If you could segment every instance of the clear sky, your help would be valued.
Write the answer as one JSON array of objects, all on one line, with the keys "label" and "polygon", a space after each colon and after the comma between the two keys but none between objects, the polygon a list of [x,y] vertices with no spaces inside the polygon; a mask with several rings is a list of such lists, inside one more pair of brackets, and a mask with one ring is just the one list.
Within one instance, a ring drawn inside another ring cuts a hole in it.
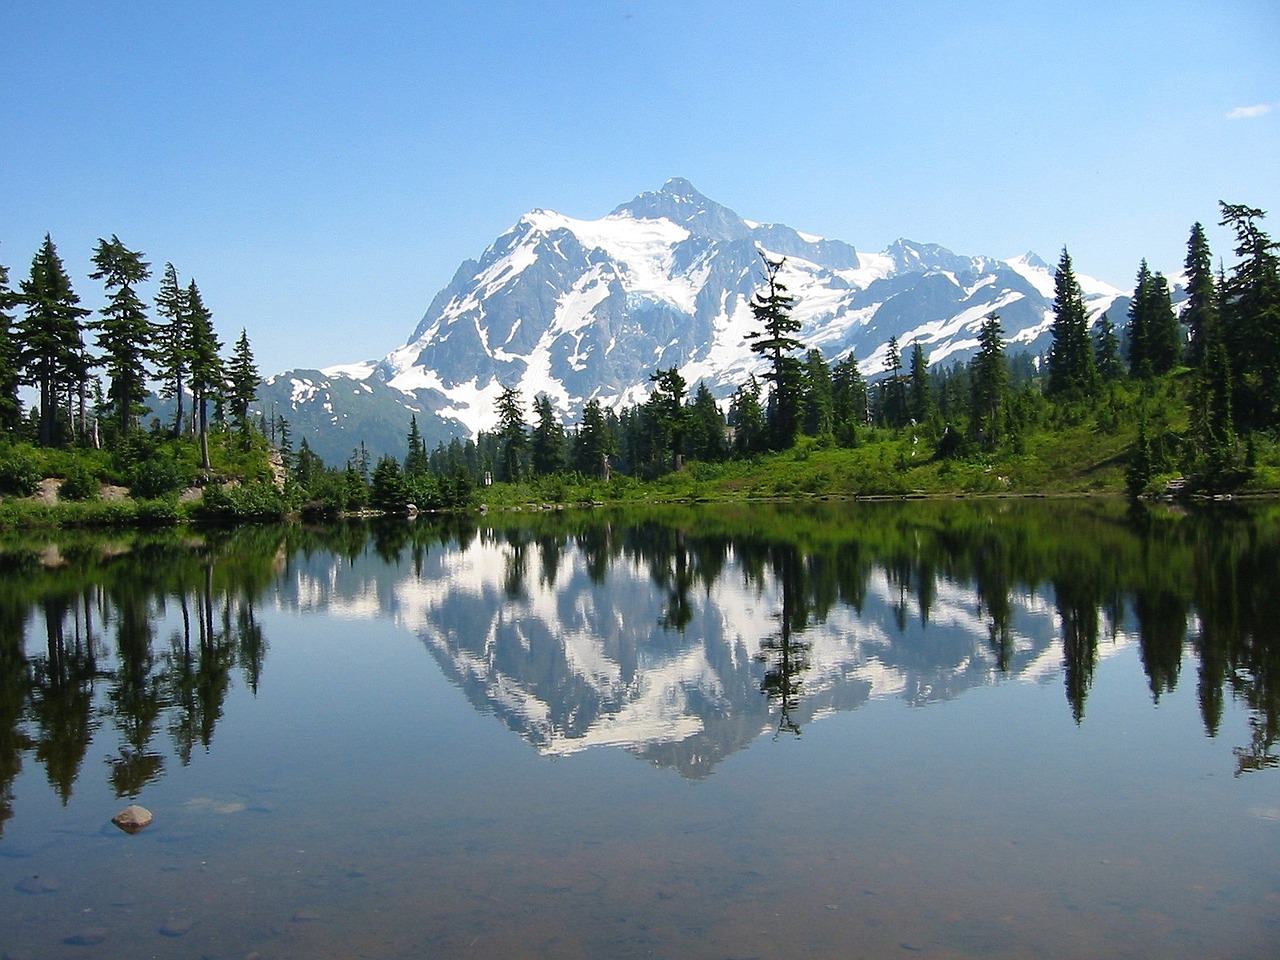
[{"label": "clear sky", "polygon": [[1052,264],[1066,244],[1079,271],[1129,288],[1142,257],[1166,273],[1181,269],[1190,225],[1209,225],[1215,256],[1231,259],[1229,236],[1217,227],[1219,199],[1264,208],[1271,236],[1280,238],[1280,2],[1276,0],[1081,0],[1071,3],[1016,2],[601,0],[206,2],[8,0],[0,6],[0,259],[20,281],[46,231],[51,234],[87,307],[102,303],[88,260],[97,238],[111,236],[196,280],[228,344],[246,327],[263,373],[380,357],[407,339],[436,291],[526,211],[538,207],[591,219],[677,175],[751,220],[781,222],[877,252],[899,237],[942,244],[960,254],[1010,257],[1032,249]]}]

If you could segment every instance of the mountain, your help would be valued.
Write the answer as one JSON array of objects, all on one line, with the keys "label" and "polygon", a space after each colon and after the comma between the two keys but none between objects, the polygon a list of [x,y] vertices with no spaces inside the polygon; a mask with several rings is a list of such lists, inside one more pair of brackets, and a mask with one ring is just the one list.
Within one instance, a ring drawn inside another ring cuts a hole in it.
[{"label": "mountain", "polygon": [[[933,366],[973,355],[982,319],[998,311],[1012,351],[1046,352],[1052,318],[1053,270],[1032,253],[1008,260],[958,255],[938,245],[899,240],[880,253],[861,253],[848,243],[803,233],[785,225],[756,223],[702,195],[686,180],[677,178],[620,206],[600,220],[581,220],[541,209],[528,212],[475,260],[466,260],[434,299],[408,341],[379,360],[315,370],[294,370],[271,377],[260,392],[260,409],[280,412],[328,463],[342,463],[362,439],[372,454],[402,454],[410,415],[416,415],[427,445],[494,426],[494,402],[504,385],[518,387],[529,405],[537,394],[546,394],[567,423],[574,421],[589,398],[614,407],[643,401],[653,371],[676,365],[691,386],[702,380],[722,399],[762,366],[744,336],[756,327],[748,305],[762,278],[761,254],[786,260],[781,277],[796,299],[802,340],[833,362],[853,349],[865,375],[882,371],[889,337],[896,336],[903,349],[919,341]],[[1078,275],[1094,320],[1121,299],[1120,289]]]}]

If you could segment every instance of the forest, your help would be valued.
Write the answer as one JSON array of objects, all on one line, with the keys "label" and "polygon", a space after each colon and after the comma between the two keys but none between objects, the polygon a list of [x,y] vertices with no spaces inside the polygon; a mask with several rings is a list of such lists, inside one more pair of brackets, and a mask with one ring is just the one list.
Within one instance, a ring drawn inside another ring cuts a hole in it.
[{"label": "forest", "polygon": [[[1141,262],[1126,315],[1091,321],[1066,248],[1056,268],[1050,350],[1042,354],[1011,353],[997,314],[985,318],[972,359],[932,368],[922,344],[890,341],[884,369],[864,376],[853,353],[830,359],[801,340],[795,297],[778,278],[782,262],[762,254],[762,281],[750,304],[757,327],[749,337],[762,373],[737,387],[724,410],[703,382],[691,388],[676,367],[652,371],[647,401],[618,411],[589,400],[576,424],[563,425],[548,396],[532,397],[532,423],[519,389],[507,386],[498,397],[496,429],[427,450],[415,418],[407,424],[404,455],[372,458],[361,444],[342,465],[325,465],[283,417],[252,412],[260,377],[244,330],[226,355],[194,279],[183,285],[169,262],[150,308],[137,292],[152,266],[114,236],[94,248],[92,280],[102,282],[107,302],[94,316],[82,307],[51,238],[47,237],[16,290],[0,264],[0,489],[8,519],[50,518],[40,507],[14,512],[12,499],[32,496],[45,478],[57,478],[58,500],[81,506],[62,520],[88,523],[273,517],[299,511],[328,515],[366,509],[392,513],[520,502],[809,495],[1074,492],[1207,495],[1280,490],[1280,248],[1263,229],[1264,210],[1223,202],[1220,221],[1235,237],[1233,268],[1216,267],[1201,223],[1190,230],[1178,309],[1167,278]],[[128,504],[101,501],[112,485],[129,489]],[[162,422],[147,405],[158,398],[173,409]],[[39,399],[24,410],[23,387]]]}]

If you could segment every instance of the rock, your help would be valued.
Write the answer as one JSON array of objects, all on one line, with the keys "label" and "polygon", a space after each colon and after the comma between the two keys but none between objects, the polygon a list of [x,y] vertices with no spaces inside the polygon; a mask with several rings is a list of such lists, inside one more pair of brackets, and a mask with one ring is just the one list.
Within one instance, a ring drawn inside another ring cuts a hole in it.
[{"label": "rock", "polygon": [[100,927],[92,927],[66,938],[63,942],[68,945],[77,946],[91,946],[103,943],[107,937],[107,929]]},{"label": "rock", "polygon": [[174,917],[167,920],[159,929],[159,933],[164,936],[172,938],[182,937],[194,927],[195,921],[188,918],[180,918]]},{"label": "rock", "polygon": [[130,834],[137,833],[152,823],[153,817],[152,813],[145,808],[135,804],[128,807],[112,818],[112,822],[121,829]]}]

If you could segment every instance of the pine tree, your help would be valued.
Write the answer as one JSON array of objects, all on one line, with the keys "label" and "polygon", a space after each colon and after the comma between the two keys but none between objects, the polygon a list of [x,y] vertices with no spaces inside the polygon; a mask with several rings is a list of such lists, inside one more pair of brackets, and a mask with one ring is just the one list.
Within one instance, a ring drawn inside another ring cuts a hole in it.
[{"label": "pine tree", "polygon": [[415,478],[429,472],[429,459],[426,452],[425,443],[417,423],[416,415],[411,415],[411,421],[406,443],[407,451],[404,463],[403,472],[406,477]]},{"label": "pine tree", "polygon": [[902,372],[902,359],[896,335],[890,337],[887,346],[884,367],[886,374],[880,385],[880,422],[886,426],[897,428],[905,425],[909,418],[906,389]]},{"label": "pine tree", "polygon": [[689,414],[688,452],[692,458],[705,462],[716,462],[722,460],[725,454],[725,418],[706,383],[700,380]]},{"label": "pine tree", "polygon": [[21,301],[25,306],[24,317],[18,322],[19,362],[25,374],[24,382],[38,386],[40,401],[38,438],[42,445],[49,446],[58,441],[58,416],[60,399],[66,398],[70,417],[70,401],[74,394],[84,388],[88,373],[88,359],[84,347],[82,321],[91,312],[78,306],[80,302],[50,236],[46,235],[42,246],[33,259],[29,279],[21,282]]},{"label": "pine tree", "polygon": [[806,435],[817,437],[831,436],[834,425],[834,389],[831,370],[819,350],[811,349],[806,353],[805,366],[805,388],[803,400],[803,430]]},{"label": "pine tree", "polygon": [[1057,398],[1073,400],[1092,398],[1097,392],[1098,379],[1083,292],[1075,278],[1069,254],[1065,246],[1055,276],[1054,320],[1051,330],[1053,343],[1048,360],[1048,380],[1045,394]]},{"label": "pine tree", "polygon": [[1187,351],[1188,365],[1198,367],[1204,359],[1204,330],[1216,321],[1217,311],[1217,295],[1212,266],[1211,251],[1202,225],[1198,222],[1191,228],[1185,265],[1187,300],[1183,313],[1183,320],[1189,328],[1189,341]]},{"label": "pine tree", "polygon": [[195,416],[195,430],[200,444],[202,469],[211,469],[208,444],[208,402],[219,396],[225,379],[223,365],[220,353],[222,346],[218,340],[212,324],[212,315],[205,306],[196,283],[191,280],[184,295],[185,323],[187,338],[186,352],[190,366],[188,374]]},{"label": "pine tree", "polygon": [[645,406],[652,420],[654,446],[652,457],[655,464],[661,468],[669,462],[673,469],[680,470],[683,464],[685,435],[688,427],[688,415],[685,406],[686,382],[675,366],[668,369],[657,371],[649,377],[655,388]]},{"label": "pine tree", "polygon": [[241,334],[233,348],[231,357],[227,366],[228,396],[233,422],[240,433],[244,436],[248,435],[250,426],[249,407],[257,398],[257,390],[261,378],[254,359],[247,333],[243,328]]},{"label": "pine tree", "polygon": [[833,418],[838,441],[846,446],[851,446],[856,439],[856,429],[867,424],[867,387],[858,367],[855,354],[851,350],[848,355],[837,363],[833,371],[832,381],[833,395]]},{"label": "pine tree", "polygon": [[928,423],[936,417],[936,405],[933,393],[930,375],[928,371],[928,361],[919,342],[914,342],[910,360],[908,409],[910,417],[920,424]]},{"label": "pine tree", "polygon": [[1004,354],[1005,347],[999,315],[993,313],[982,323],[978,352],[971,363],[970,372],[971,399],[970,404],[970,436],[988,450],[995,450],[1003,438],[1003,426],[1009,394],[1009,373]]},{"label": "pine tree", "polygon": [[559,473],[564,469],[565,431],[549,397],[540,393],[535,399],[534,406],[535,423],[530,444],[532,472],[536,475],[546,476]]},{"label": "pine tree", "polygon": [[175,268],[172,263],[166,263],[159,290],[155,300],[157,313],[165,320],[157,326],[157,364],[156,375],[160,383],[159,395],[165,399],[174,399],[176,407],[172,434],[176,437],[182,434],[186,385],[190,364],[187,323],[188,309],[186,300],[187,290],[179,285]]},{"label": "pine tree", "polygon": [[1111,382],[1121,379],[1124,375],[1125,370],[1120,350],[1120,342],[1115,327],[1108,314],[1104,314],[1099,324],[1099,331],[1095,340],[1095,362],[1101,379],[1105,382]]},{"label": "pine tree", "polygon": [[1127,327],[1128,363],[1130,374],[1136,379],[1147,379],[1154,375],[1148,313],[1151,277],[1147,262],[1144,258],[1140,265],[1133,295],[1130,302]]},{"label": "pine tree", "polygon": [[746,383],[738,388],[731,399],[727,421],[734,431],[733,448],[738,455],[749,455],[763,452],[767,447],[767,427],[764,411],[759,398],[760,386],[753,375]]},{"label": "pine tree", "polygon": [[1261,209],[1222,203],[1222,224],[1235,230],[1237,241],[1235,252],[1240,259],[1222,288],[1222,318],[1235,392],[1233,406],[1238,424],[1248,430],[1273,426],[1280,415],[1280,294],[1280,248],[1261,228],[1258,222],[1266,216]]},{"label": "pine tree", "polygon": [[768,358],[770,365],[764,376],[772,385],[769,407],[768,425],[773,449],[785,449],[793,445],[800,423],[800,395],[803,383],[800,365],[793,354],[803,348],[803,343],[792,335],[799,332],[801,324],[792,314],[796,301],[778,277],[786,259],[775,261],[760,253],[765,265],[765,290],[756,292],[749,304],[755,319],[762,328],[746,335],[753,352]]},{"label": "pine tree", "polygon": [[572,445],[572,468],[585,476],[608,478],[608,458],[617,452],[617,439],[609,425],[605,414],[599,402],[593,398],[585,404],[582,417],[582,422]]},{"label": "pine tree", "polygon": [[18,304],[18,296],[9,288],[9,272],[7,266],[0,264],[0,430],[11,435],[18,431],[22,422],[22,408],[18,390],[21,382],[18,348],[11,310]]},{"label": "pine tree", "polygon": [[130,250],[114,234],[109,242],[100,238],[92,259],[96,269],[90,278],[102,280],[108,293],[107,305],[100,310],[101,318],[97,325],[97,342],[109,381],[107,396],[121,437],[126,437],[146,408],[142,405],[147,393],[148,365],[153,355],[154,328],[134,287],[151,277],[150,264],[143,260],[141,252]]},{"label": "pine tree", "polygon": [[524,460],[528,445],[527,428],[525,424],[520,391],[516,388],[503,387],[496,402],[499,424],[497,436],[500,446],[501,479],[508,482],[518,482],[522,477]]}]

